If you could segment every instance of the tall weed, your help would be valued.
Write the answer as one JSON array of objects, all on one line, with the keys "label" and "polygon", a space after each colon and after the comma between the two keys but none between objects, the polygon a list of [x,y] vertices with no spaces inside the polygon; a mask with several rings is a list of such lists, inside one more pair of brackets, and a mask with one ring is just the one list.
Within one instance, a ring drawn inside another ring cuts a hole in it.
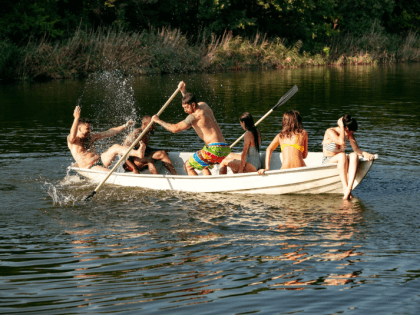
[{"label": "tall weed", "polygon": [[302,52],[303,42],[298,41],[289,46],[285,39],[276,38],[270,39],[258,33],[252,38],[235,37],[231,32],[226,32],[221,36],[202,34],[199,41],[194,44],[177,30],[166,28],[159,30],[150,29],[146,31],[128,33],[121,29],[105,28],[94,30],[79,29],[65,41],[55,42],[46,37],[39,41],[29,40],[24,48],[4,40],[0,42],[0,79],[5,80],[16,78],[46,79],[79,78],[98,71],[117,69],[125,75],[140,75],[170,73],[181,73],[210,70],[232,70],[262,68],[274,68],[333,65],[369,64],[420,61],[420,36],[418,32],[412,31],[403,36],[390,35],[374,25],[370,31],[364,35],[340,34],[334,37],[330,42],[318,45],[322,51]]}]

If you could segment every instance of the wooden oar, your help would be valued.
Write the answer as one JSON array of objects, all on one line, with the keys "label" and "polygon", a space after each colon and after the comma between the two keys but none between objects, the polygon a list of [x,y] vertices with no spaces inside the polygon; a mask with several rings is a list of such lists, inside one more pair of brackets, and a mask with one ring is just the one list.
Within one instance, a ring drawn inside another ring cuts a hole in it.
[{"label": "wooden oar", "polygon": [[[153,124],[154,123],[151,119],[151,121],[147,126],[132,144],[128,149],[126,153],[122,156],[118,162],[111,170],[105,178],[88,197],[86,197],[85,201],[90,201],[111,175],[119,165],[125,161],[130,152],[143,137]],[[180,88],[178,87],[177,89],[160,110],[160,111],[155,115],[160,116],[164,110],[166,108],[176,95],[179,92]]]},{"label": "wooden oar", "polygon": [[[280,98],[279,102],[262,117],[255,123],[255,127],[256,126],[261,122],[268,116],[278,107],[284,104],[285,103],[298,91],[298,87],[295,85],[285,94]],[[234,146],[245,136],[246,132],[234,142],[230,146],[231,149]]]}]

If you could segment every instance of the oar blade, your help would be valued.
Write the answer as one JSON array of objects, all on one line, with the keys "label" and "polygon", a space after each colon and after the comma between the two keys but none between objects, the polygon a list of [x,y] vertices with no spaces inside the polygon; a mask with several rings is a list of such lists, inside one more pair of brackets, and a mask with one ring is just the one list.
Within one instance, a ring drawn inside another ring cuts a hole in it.
[{"label": "oar blade", "polygon": [[96,192],[95,189],[90,195],[86,197],[84,201],[87,202],[91,201],[94,196],[95,196]]},{"label": "oar blade", "polygon": [[272,109],[273,110],[287,102],[298,90],[298,88],[296,85],[292,87],[287,93],[283,95],[279,101]]}]

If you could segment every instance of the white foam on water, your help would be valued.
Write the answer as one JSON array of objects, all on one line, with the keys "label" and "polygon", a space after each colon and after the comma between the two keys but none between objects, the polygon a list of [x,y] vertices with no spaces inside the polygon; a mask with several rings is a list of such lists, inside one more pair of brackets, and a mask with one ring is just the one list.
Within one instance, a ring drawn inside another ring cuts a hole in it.
[{"label": "white foam on water", "polygon": [[45,184],[43,185],[47,187],[47,192],[48,194],[52,199],[54,205],[64,206],[69,204],[74,205],[77,200],[76,196],[72,194],[66,194],[60,191],[60,185],[55,185],[51,183],[47,182],[43,183]]}]

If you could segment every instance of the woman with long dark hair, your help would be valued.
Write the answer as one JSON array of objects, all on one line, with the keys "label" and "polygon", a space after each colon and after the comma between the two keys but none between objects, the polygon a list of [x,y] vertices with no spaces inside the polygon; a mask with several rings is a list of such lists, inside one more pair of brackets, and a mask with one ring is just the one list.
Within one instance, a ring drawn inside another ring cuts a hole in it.
[{"label": "woman with long dark hair", "polygon": [[308,135],[302,124],[302,118],[297,110],[291,110],[284,113],[282,121],[282,131],[278,134],[275,137],[266,150],[265,169],[261,169],[257,172],[261,175],[270,169],[271,156],[275,149],[280,145],[281,147],[283,161],[281,169],[287,169],[306,166],[304,160],[308,154]]},{"label": "woman with long dark hair", "polygon": [[[323,146],[323,155],[322,164],[332,163],[336,163],[339,171],[341,181],[343,185],[343,199],[350,199],[353,197],[351,193],[359,161],[359,156],[363,157],[368,160],[373,160],[374,156],[371,154],[361,150],[358,145],[354,136],[354,132],[357,131],[358,127],[357,121],[350,115],[344,115],[338,119],[337,124],[338,126],[330,128],[326,130],[322,144]],[[345,153],[347,146],[347,141],[349,141],[354,152],[350,153],[347,157]]]},{"label": "woman with long dark hair", "polygon": [[254,120],[251,114],[245,111],[240,117],[240,123],[243,129],[247,131],[244,138],[244,145],[243,150],[241,154],[230,153],[228,157],[224,159],[220,165],[219,174],[227,174],[227,166],[229,166],[234,173],[239,173],[256,172],[261,167],[261,163],[259,151],[261,140],[260,132],[254,124]]}]

